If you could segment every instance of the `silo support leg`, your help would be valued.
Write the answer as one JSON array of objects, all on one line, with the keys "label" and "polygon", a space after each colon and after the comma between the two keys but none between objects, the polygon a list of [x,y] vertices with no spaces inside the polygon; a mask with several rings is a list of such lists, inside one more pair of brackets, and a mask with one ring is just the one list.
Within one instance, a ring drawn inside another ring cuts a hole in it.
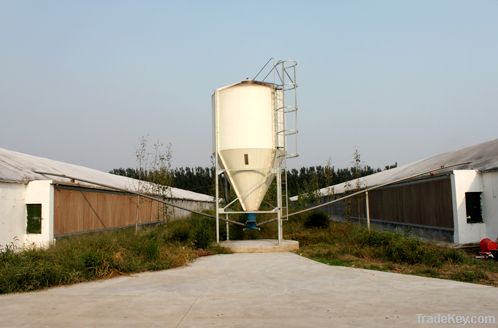
[{"label": "silo support leg", "polygon": [[283,233],[282,220],[280,210],[277,215],[278,215],[278,220],[277,218],[278,224],[278,244],[280,245],[282,243],[283,237]]}]

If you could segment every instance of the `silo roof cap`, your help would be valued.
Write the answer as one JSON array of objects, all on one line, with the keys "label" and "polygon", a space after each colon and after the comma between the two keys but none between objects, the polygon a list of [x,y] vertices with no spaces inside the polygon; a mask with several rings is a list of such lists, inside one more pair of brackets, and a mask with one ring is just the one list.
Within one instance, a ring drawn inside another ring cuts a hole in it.
[{"label": "silo roof cap", "polygon": [[243,80],[240,82],[227,85],[216,89],[216,91],[220,91],[237,86],[242,85],[252,85],[252,84],[256,85],[260,85],[269,87],[273,88],[277,88],[277,86],[276,84],[267,82],[254,80],[248,80],[250,79],[246,80]]}]

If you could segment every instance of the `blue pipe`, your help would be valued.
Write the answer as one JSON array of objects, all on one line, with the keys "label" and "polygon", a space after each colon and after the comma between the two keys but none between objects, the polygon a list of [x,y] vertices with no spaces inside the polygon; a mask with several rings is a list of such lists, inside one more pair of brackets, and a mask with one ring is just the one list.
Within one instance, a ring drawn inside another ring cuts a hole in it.
[{"label": "blue pipe", "polygon": [[256,213],[247,213],[246,216],[246,220],[245,224],[247,229],[255,230],[259,230],[258,229],[256,221]]}]

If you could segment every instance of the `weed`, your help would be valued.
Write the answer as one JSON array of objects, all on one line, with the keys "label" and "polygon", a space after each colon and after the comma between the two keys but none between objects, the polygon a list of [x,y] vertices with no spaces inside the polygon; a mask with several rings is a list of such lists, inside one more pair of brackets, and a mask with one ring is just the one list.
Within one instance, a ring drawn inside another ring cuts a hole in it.
[{"label": "weed", "polygon": [[187,242],[190,238],[190,229],[191,227],[189,225],[182,221],[175,221],[177,222],[172,222],[172,226],[170,234],[170,239],[174,241],[181,242]]},{"label": "weed", "polygon": [[446,250],[443,254],[444,260],[448,261],[452,263],[465,263],[468,257],[466,255],[463,251],[454,249],[448,249],[450,250]]},{"label": "weed", "polygon": [[[30,248],[22,250],[17,248],[12,244],[0,248],[0,293],[28,291],[55,286],[111,277],[123,273],[140,272],[150,270],[160,270],[184,265],[198,256],[227,252],[223,248],[211,246],[214,236],[214,222],[204,219],[193,217],[193,218],[139,230],[131,229],[83,235],[59,240],[47,249]],[[200,247],[208,250],[199,252]]]},{"label": "weed", "polygon": [[154,260],[158,259],[160,252],[160,246],[158,241],[154,239],[148,239],[144,244],[144,255],[147,260]]},{"label": "weed", "polygon": [[476,282],[486,277],[486,273],[479,269],[476,270],[472,270],[458,271],[451,274],[450,277],[451,279],[460,281],[469,282]]},{"label": "weed", "polygon": [[433,268],[422,267],[413,271],[413,273],[418,275],[436,278],[440,276],[439,272],[437,269]]},{"label": "weed", "polygon": [[411,237],[407,234],[385,231],[368,230],[363,227],[352,223],[332,222],[327,229],[307,229],[305,224],[306,218],[300,218],[296,220],[293,219],[286,224],[286,238],[298,240],[300,244],[299,254],[327,264],[359,267],[369,269],[412,274],[471,282],[488,284],[498,286],[498,262],[475,260],[472,255],[468,254],[461,250],[436,245]]},{"label": "weed", "polygon": [[204,249],[208,247],[214,241],[215,231],[215,226],[214,222],[201,218],[194,218],[191,220],[192,228],[192,241],[195,248],[200,248]]},{"label": "weed", "polygon": [[314,259],[318,261],[329,265],[338,266],[351,266],[352,262],[352,261],[345,260],[337,258],[332,259],[324,258],[316,258]]}]

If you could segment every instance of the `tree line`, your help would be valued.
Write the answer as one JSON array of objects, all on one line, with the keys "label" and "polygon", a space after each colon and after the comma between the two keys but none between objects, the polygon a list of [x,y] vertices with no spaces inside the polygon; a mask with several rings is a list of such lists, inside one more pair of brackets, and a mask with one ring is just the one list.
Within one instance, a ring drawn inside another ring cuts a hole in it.
[{"label": "tree line", "polygon": [[[355,179],[382,171],[382,168],[373,168],[368,165],[360,165],[359,156],[358,159],[351,167],[345,168],[336,168],[330,165],[320,166],[302,167],[299,169],[291,169],[287,171],[287,186],[289,196],[298,195],[312,192],[318,189]],[[215,172],[213,167],[178,167],[170,170],[168,174],[170,175],[169,180],[174,187],[210,195],[215,195],[214,178]],[[109,173],[147,181],[156,182],[157,173],[153,170],[149,170],[133,168],[118,168],[110,171]],[[397,163],[385,166],[384,170],[397,167]]]}]

